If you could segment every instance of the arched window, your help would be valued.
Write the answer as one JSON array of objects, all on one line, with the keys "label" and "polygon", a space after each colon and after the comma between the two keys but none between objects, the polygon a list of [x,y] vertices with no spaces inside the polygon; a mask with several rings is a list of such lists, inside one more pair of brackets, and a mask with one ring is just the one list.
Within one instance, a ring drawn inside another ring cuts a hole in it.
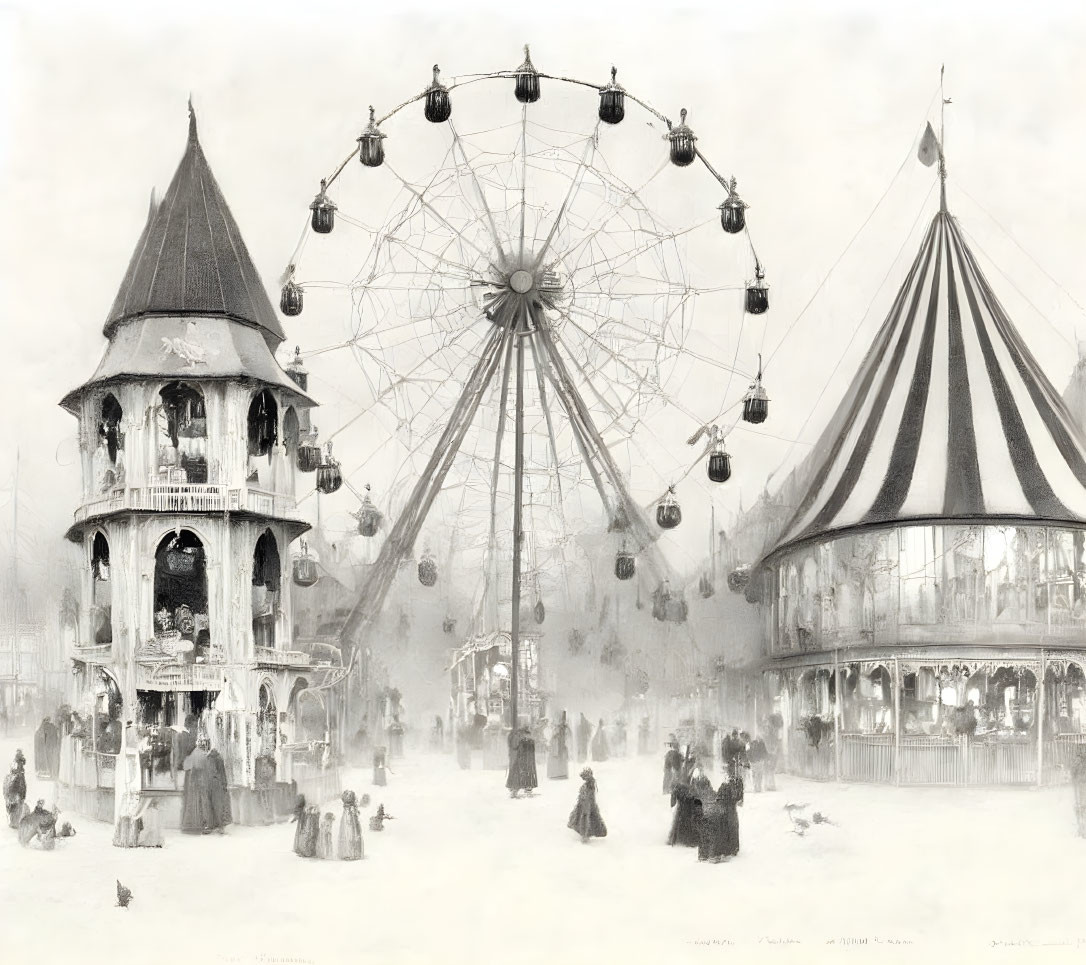
[{"label": "arched window", "polygon": [[180,654],[194,652],[198,642],[206,649],[210,649],[210,630],[208,622],[208,593],[205,552],[200,539],[191,531],[183,529],[165,536],[159,543],[155,557],[154,600],[154,623],[156,636],[173,642]]},{"label": "arched window", "polygon": [[102,402],[98,427],[98,435],[100,443],[105,446],[110,463],[116,465],[118,452],[124,449],[124,437],[120,428],[123,416],[122,408],[114,395],[111,393],[106,395]]},{"label": "arched window", "polygon": [[110,554],[108,542],[103,532],[99,531],[94,534],[92,545],[92,573],[95,581],[109,582]]},{"label": "arched window", "polygon": [[252,620],[254,644],[259,647],[274,647],[281,578],[281,562],[276,540],[269,528],[258,539],[254,549],[252,578],[253,590],[253,613]]},{"label": "arched window", "polygon": [[259,696],[259,706],[257,722],[257,729],[261,757],[273,757],[278,743],[278,716],[273,692],[269,683],[265,682],[260,685]]},{"label": "arched window", "polygon": [[257,457],[269,455],[278,439],[278,409],[274,398],[266,388],[256,395],[251,402],[248,415],[248,455]]},{"label": "arched window", "polygon": [[167,481],[206,485],[208,478],[206,407],[203,396],[198,388],[187,383],[171,382],[160,391],[158,460],[160,475],[167,475]]}]

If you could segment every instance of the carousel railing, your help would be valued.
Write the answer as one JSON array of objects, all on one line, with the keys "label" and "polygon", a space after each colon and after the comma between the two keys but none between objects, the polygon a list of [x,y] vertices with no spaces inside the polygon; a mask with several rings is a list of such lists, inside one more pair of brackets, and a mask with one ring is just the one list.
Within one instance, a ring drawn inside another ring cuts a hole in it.
[{"label": "carousel railing", "polygon": [[900,784],[929,785],[960,785],[966,783],[966,749],[962,738],[937,736],[903,735],[900,744],[898,778]]},{"label": "carousel railing", "polygon": [[1058,735],[1044,742],[1043,753],[1043,784],[1066,784],[1070,779],[1070,767],[1076,748],[1086,744],[1086,733],[1069,733]]},{"label": "carousel railing", "polygon": [[1035,784],[1037,780],[1037,743],[1035,739],[1024,737],[965,739],[967,769],[966,780],[967,784],[989,786],[994,785]]},{"label": "carousel railing", "polygon": [[840,763],[842,780],[869,783],[891,783],[894,779],[895,739],[892,733],[871,734],[849,733],[841,735]]}]

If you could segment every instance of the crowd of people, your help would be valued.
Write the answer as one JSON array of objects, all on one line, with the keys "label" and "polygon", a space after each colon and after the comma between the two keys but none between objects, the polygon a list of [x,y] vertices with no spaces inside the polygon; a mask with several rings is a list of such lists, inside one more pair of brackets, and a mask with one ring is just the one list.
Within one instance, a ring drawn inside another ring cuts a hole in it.
[{"label": "crowd of people", "polygon": [[[329,810],[322,817],[318,806],[308,804],[304,795],[297,795],[292,821],[296,825],[293,849],[298,856],[306,858],[333,859],[337,857],[341,860],[350,861],[363,859],[364,853],[359,807],[367,807],[371,799],[364,793],[360,802],[353,790],[346,790],[341,794],[342,811],[338,836],[338,850],[335,845],[335,814]],[[371,830],[382,830],[383,821],[389,817],[381,805],[370,823]]]}]

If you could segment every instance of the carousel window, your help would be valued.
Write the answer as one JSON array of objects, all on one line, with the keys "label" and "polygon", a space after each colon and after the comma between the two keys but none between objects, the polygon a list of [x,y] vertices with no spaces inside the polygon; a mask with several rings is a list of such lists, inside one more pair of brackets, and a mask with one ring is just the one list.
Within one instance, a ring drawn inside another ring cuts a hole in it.
[{"label": "carousel window", "polygon": [[184,383],[174,381],[161,390],[158,411],[159,436],[158,455],[159,474],[164,482],[199,484],[207,484],[208,478],[206,407],[203,396],[197,387]]},{"label": "carousel window", "polygon": [[274,647],[281,580],[281,561],[275,538],[269,528],[258,538],[254,550],[252,580],[252,623],[254,644],[259,647]]},{"label": "carousel window", "polygon": [[99,443],[104,446],[110,463],[116,465],[119,452],[124,449],[124,438],[121,428],[123,413],[121,406],[114,395],[111,393],[106,395],[102,403],[98,428]]},{"label": "carousel window", "polygon": [[[206,569],[206,557],[202,543],[192,531],[181,529],[162,538],[156,551],[154,585],[154,616],[155,642],[163,657],[174,657],[180,662],[195,662],[198,638],[205,648],[211,647],[208,617],[208,587]],[[207,637],[201,636],[201,631],[207,631]]]},{"label": "carousel window", "polygon": [[274,397],[266,388],[253,398],[249,408],[247,423],[248,429],[248,451],[250,456],[256,457],[269,456],[278,439],[278,410]]}]

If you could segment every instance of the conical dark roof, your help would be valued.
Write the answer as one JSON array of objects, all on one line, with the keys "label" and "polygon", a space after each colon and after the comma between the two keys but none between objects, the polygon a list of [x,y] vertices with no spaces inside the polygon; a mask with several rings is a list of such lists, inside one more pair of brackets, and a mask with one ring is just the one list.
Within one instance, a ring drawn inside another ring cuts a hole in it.
[{"label": "conical dark roof", "polygon": [[938,212],[888,316],[838,410],[817,445],[804,494],[770,556],[793,544],[876,526],[939,521],[977,523],[989,519],[1081,524],[1086,520],[1086,444],[1072,416],[1001,305],[950,214]]},{"label": "conical dark roof", "polygon": [[141,315],[184,315],[225,316],[260,329],[273,348],[286,338],[234,219],[209,166],[198,139],[195,114],[190,105],[190,122],[186,151],[163,199],[151,212],[105,324],[104,334],[110,338],[120,322]]}]

